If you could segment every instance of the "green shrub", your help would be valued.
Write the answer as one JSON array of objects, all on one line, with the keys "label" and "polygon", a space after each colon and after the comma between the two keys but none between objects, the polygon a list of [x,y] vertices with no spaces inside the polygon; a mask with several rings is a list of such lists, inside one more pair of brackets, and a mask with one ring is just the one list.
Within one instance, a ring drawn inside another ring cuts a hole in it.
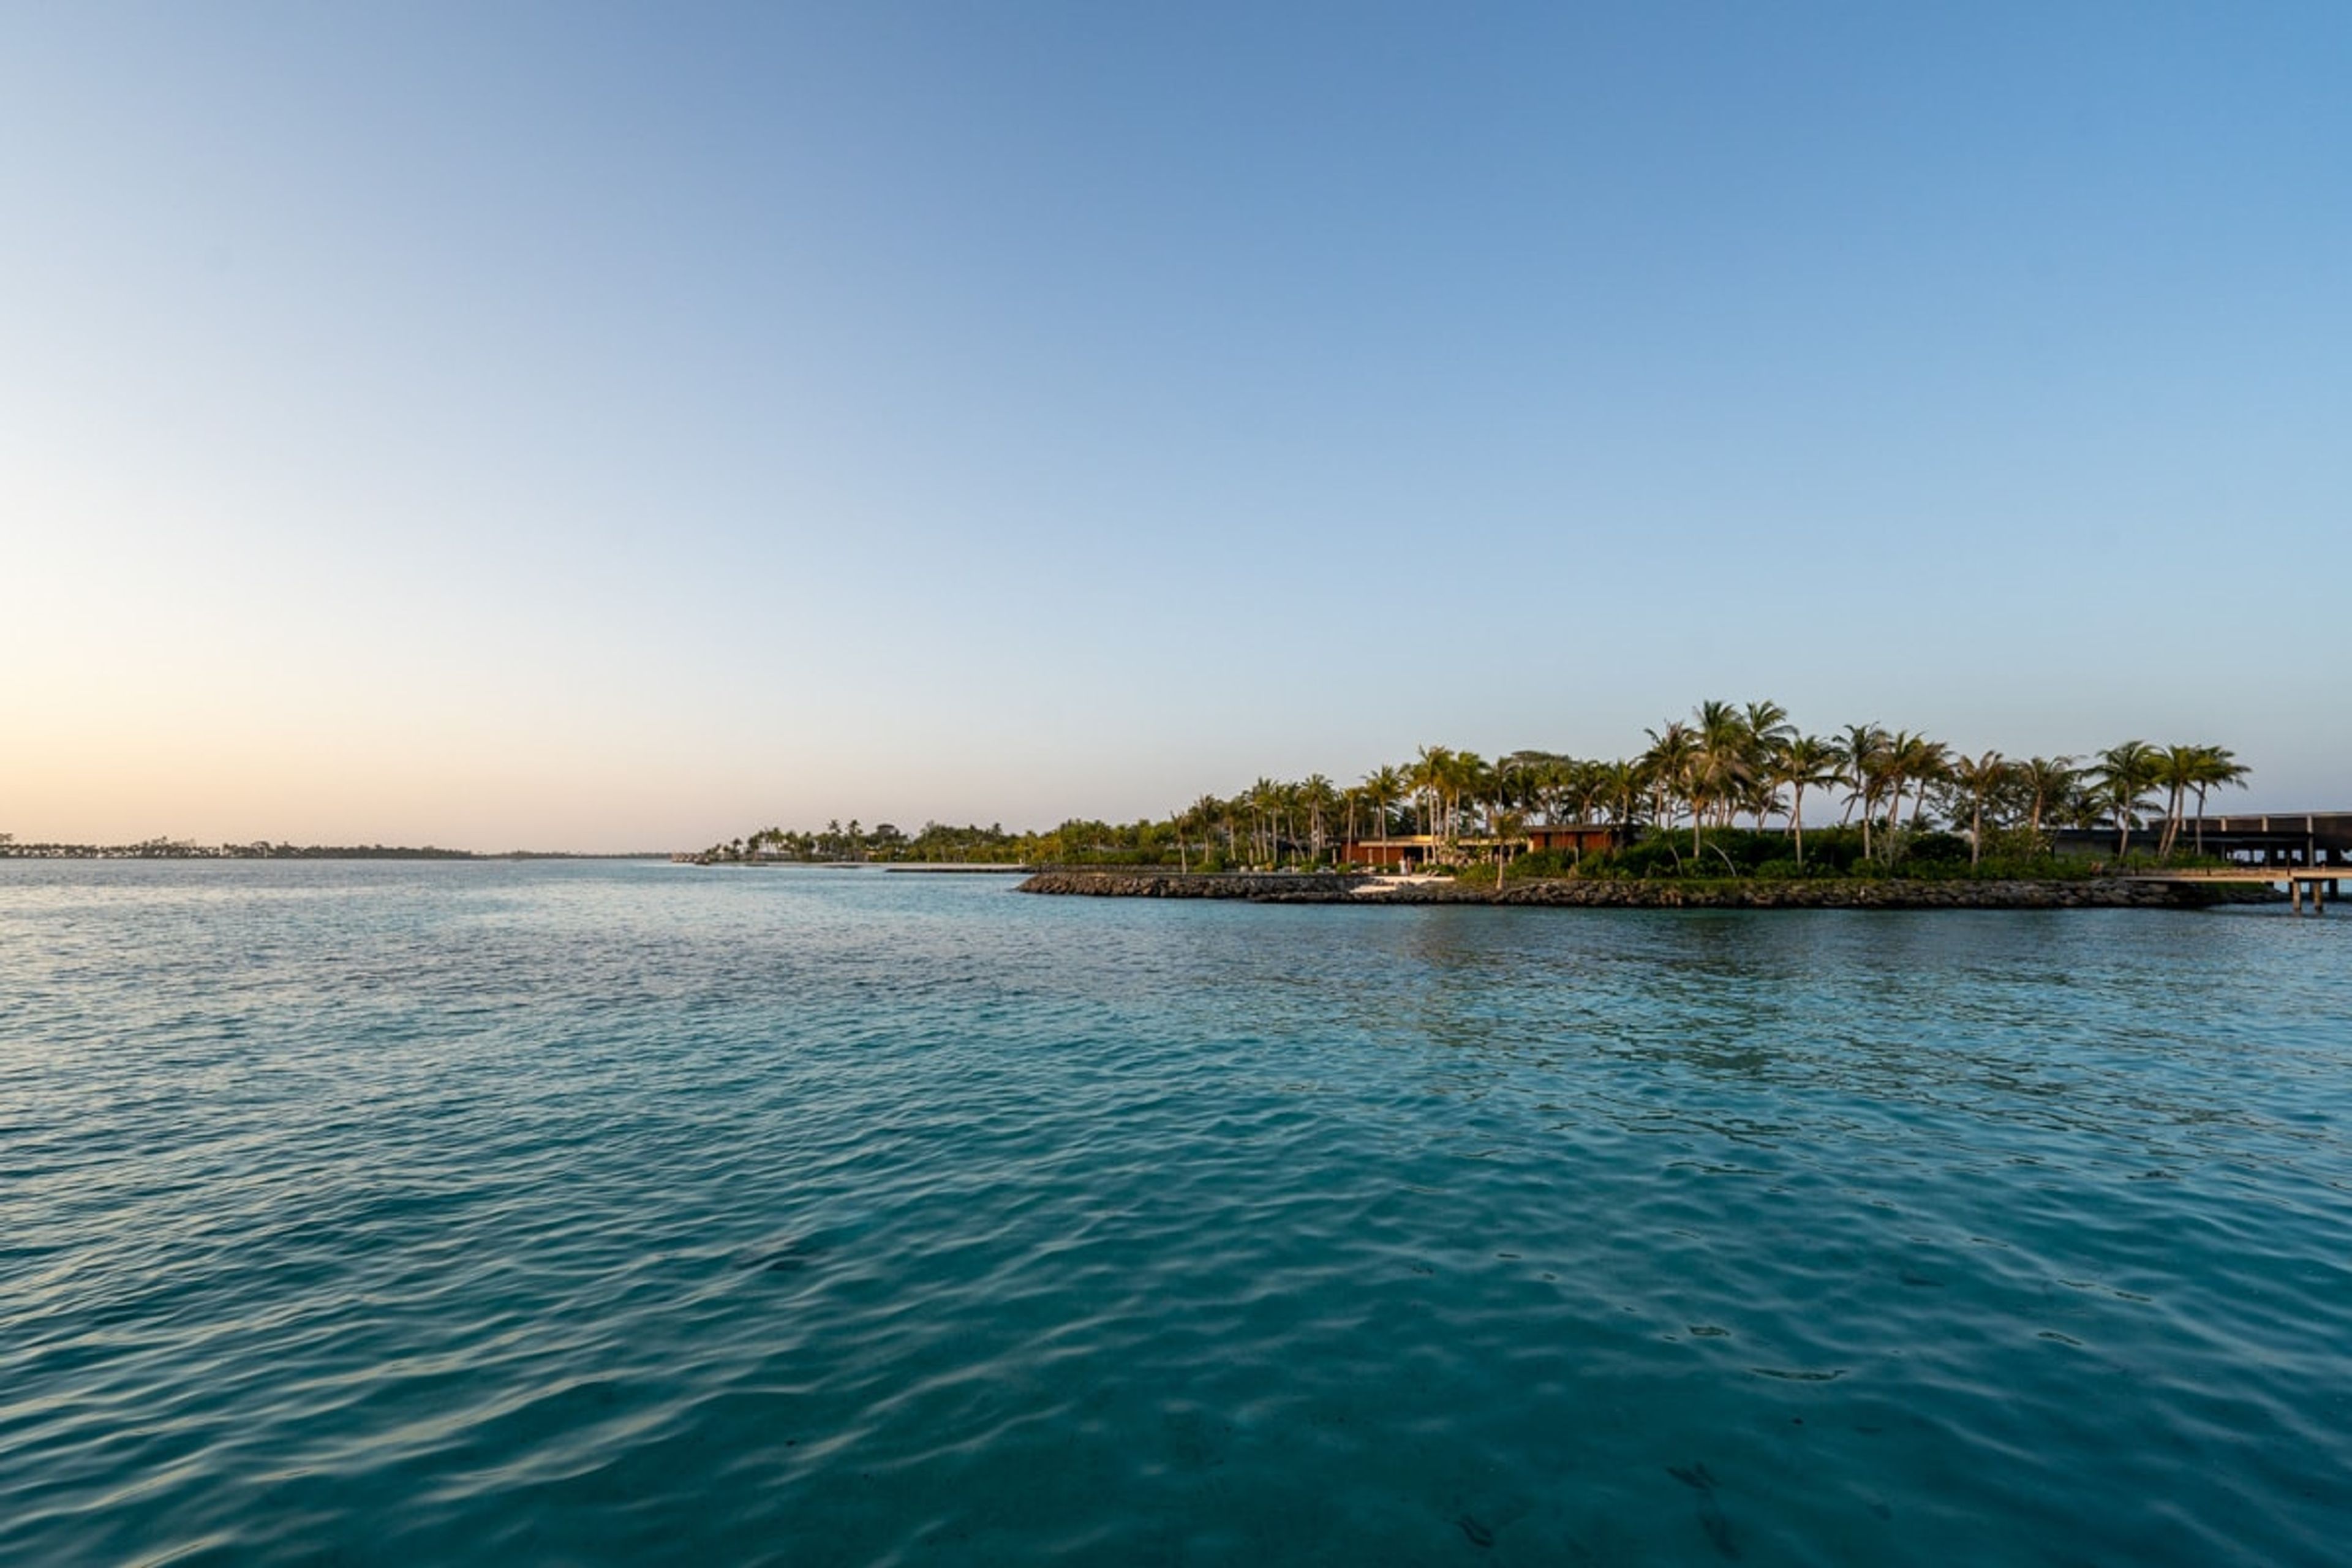
[{"label": "green shrub", "polygon": [[1807,831],[1804,839],[1804,861],[1808,872],[1815,874],[1835,874],[1849,871],[1862,858],[1862,833],[1858,827],[1833,826]]},{"label": "green shrub", "polygon": [[1684,872],[1685,856],[1672,836],[1661,834],[1652,836],[1611,855],[1612,868],[1617,875],[1636,878],[1677,876]]},{"label": "green shrub", "polygon": [[1792,855],[1791,844],[1785,834],[1748,829],[1709,829],[1704,834],[1701,858],[1705,863],[1704,875],[1720,874],[1727,863],[1743,874],[1754,874],[1762,864]]},{"label": "green shrub", "polygon": [[1971,858],[1971,847],[1965,837],[1941,830],[1913,834],[1902,847],[1902,859],[1923,866],[1965,865]]},{"label": "green shrub", "polygon": [[2024,826],[2011,827],[1987,827],[1984,836],[1982,858],[1987,864],[1996,860],[2011,861],[2033,861],[2049,859],[2050,852],[2038,835]]}]

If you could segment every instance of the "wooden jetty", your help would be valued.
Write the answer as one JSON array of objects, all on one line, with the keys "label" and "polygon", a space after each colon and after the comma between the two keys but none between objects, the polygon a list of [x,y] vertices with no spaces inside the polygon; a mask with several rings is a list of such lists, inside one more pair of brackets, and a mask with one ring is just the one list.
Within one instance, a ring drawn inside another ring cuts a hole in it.
[{"label": "wooden jetty", "polygon": [[2341,898],[2340,880],[2352,875],[2352,865],[2324,865],[2320,866],[2250,866],[2223,869],[2195,869],[2134,873],[2126,879],[2173,884],[2202,884],[2221,883],[2285,885],[2294,910],[2300,914],[2305,907],[2307,888],[2311,912],[2323,913],[2328,900]]}]

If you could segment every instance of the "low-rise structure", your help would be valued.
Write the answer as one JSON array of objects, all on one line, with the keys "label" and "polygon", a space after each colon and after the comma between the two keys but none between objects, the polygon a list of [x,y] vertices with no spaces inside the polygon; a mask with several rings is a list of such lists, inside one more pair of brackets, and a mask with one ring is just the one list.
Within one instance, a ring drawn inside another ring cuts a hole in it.
[{"label": "low-rise structure", "polygon": [[1403,869],[1444,860],[1489,861],[1500,851],[1506,859],[1528,852],[1559,851],[1580,855],[1610,849],[1625,841],[1626,830],[1618,826],[1586,824],[1548,824],[1528,826],[1517,837],[1446,837],[1425,834],[1346,839],[1340,847],[1339,859],[1345,863],[1373,868]]}]

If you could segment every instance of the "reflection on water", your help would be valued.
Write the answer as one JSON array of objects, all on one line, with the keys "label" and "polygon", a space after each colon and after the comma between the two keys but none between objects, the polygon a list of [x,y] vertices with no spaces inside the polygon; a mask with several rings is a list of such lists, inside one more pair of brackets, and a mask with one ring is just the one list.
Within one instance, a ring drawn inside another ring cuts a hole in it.
[{"label": "reflection on water", "polygon": [[1293,908],[1015,898],[1003,879],[604,866],[0,864],[0,1560],[352,1561],[1216,1562],[2336,1561],[2352,1498],[2352,1175],[2345,922],[2245,914],[1752,912]]}]

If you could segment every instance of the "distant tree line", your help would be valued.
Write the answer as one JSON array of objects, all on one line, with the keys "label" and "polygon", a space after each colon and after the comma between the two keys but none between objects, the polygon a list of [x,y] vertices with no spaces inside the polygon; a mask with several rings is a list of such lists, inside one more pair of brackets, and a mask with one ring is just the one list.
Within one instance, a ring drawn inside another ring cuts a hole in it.
[{"label": "distant tree line", "polygon": [[1009,833],[1000,826],[951,826],[929,822],[914,836],[886,821],[866,828],[855,818],[845,825],[835,818],[820,830],[800,831],[771,826],[711,847],[703,858],[719,860],[781,860],[815,863],[878,862],[969,863],[1015,863],[1024,859],[1024,849],[1039,836]]},{"label": "distant tree line", "polygon": [[16,842],[12,835],[0,834],[0,858],[25,858],[201,859],[476,859],[472,852],[427,847],[354,846],[305,846],[261,841],[243,844],[208,845],[161,837],[119,845]]}]

